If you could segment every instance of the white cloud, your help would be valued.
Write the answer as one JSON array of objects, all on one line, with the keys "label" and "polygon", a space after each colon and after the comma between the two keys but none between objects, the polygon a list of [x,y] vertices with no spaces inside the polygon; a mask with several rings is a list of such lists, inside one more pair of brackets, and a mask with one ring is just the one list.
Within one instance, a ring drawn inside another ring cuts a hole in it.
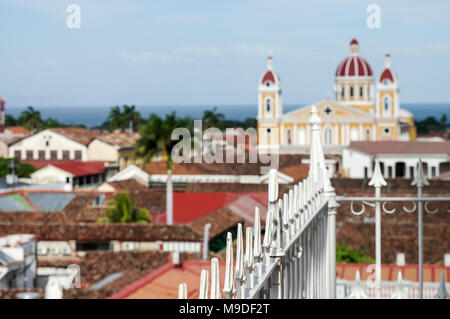
[{"label": "white cloud", "polygon": [[119,53],[119,57],[130,62],[137,63],[159,63],[182,62],[191,62],[201,58],[210,58],[223,60],[232,60],[236,62],[247,62],[253,60],[259,60],[270,55],[277,57],[281,56],[290,57],[321,56],[327,56],[327,53],[318,51],[295,48],[289,48],[281,46],[249,45],[239,45],[227,46],[221,47],[212,45],[210,46],[196,46],[182,47],[169,50],[166,52],[123,52]]}]

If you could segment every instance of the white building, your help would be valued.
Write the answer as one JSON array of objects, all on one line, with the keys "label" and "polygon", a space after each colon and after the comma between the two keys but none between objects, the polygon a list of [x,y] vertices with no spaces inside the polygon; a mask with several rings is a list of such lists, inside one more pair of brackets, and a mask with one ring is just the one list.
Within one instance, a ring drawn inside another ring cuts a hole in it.
[{"label": "white building", "polygon": [[34,235],[22,234],[10,235],[0,238],[0,288],[31,288],[35,286],[36,273],[37,269],[36,248],[36,239]]},{"label": "white building", "polygon": [[429,179],[440,175],[446,171],[450,170],[449,162],[450,158],[450,142],[405,142],[401,141],[383,142],[353,142],[342,152],[342,167],[346,176],[352,178],[368,178],[372,177],[375,160],[379,159],[381,168],[385,178],[413,178],[414,174],[414,169],[417,164],[418,158],[422,159],[425,171]]},{"label": "white building", "polygon": [[101,133],[94,131],[76,127],[68,128],[53,128],[44,130],[14,142],[9,145],[8,153],[9,157],[15,157],[24,160],[74,160],[85,161],[89,160],[88,151],[88,146],[91,141]]}]

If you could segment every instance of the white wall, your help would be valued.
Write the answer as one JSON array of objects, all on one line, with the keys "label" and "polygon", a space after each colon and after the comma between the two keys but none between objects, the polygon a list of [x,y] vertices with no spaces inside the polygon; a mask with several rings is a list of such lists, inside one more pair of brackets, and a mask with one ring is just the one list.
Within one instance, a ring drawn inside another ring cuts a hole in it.
[{"label": "white wall", "polygon": [[364,178],[364,167],[368,167],[369,171],[368,173],[371,177],[371,157],[370,155],[346,148],[347,149],[343,149],[342,156],[342,166],[348,178]]},{"label": "white wall", "polygon": [[368,178],[372,176],[371,166],[372,160],[378,159],[384,166],[384,178],[391,178],[396,176],[396,163],[405,163],[405,174],[404,178],[413,178],[411,173],[413,168],[417,165],[419,158],[421,158],[423,162],[427,164],[426,168],[424,164],[425,173],[429,179],[439,175],[440,174],[439,167],[440,163],[447,163],[448,159],[444,156],[439,154],[433,155],[399,155],[395,156],[391,155],[378,155],[374,156],[347,148],[343,150],[342,157],[342,166],[348,178],[364,178],[364,167],[368,167]]},{"label": "white wall", "polygon": [[33,184],[37,184],[60,183],[66,183],[68,177],[71,182],[72,175],[69,173],[57,168],[57,167],[50,165],[42,168],[31,174],[31,179]]},{"label": "white wall", "polygon": [[17,149],[21,151],[21,159],[26,159],[26,150],[33,151],[33,159],[38,161],[38,151],[42,150],[45,151],[45,159],[50,160],[50,151],[57,150],[57,159],[63,159],[63,151],[69,150],[70,159],[75,159],[75,151],[82,151],[82,161],[88,161],[88,151],[86,146],[50,130],[45,130],[30,136],[10,146],[8,151],[9,157],[14,157],[14,153]]},{"label": "white wall", "polygon": [[89,160],[96,161],[105,161],[114,162],[119,160],[119,154],[116,148],[116,147],[104,142],[97,139],[94,139],[88,146],[88,154]]}]

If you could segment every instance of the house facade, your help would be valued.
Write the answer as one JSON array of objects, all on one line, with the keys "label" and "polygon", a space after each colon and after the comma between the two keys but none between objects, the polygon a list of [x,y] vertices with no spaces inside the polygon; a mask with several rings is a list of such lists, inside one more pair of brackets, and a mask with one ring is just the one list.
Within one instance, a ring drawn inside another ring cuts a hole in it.
[{"label": "house facade", "polygon": [[422,161],[428,179],[439,177],[442,173],[450,171],[450,142],[404,142],[400,141],[392,142],[381,142],[352,142],[342,153],[342,166],[345,176],[352,178],[371,178],[374,170],[375,160],[379,161],[384,178],[405,178],[410,179],[414,177],[414,171],[419,157]]},{"label": "house facade", "polygon": [[280,153],[307,153],[310,147],[311,134],[308,121],[312,106],[315,105],[322,120],[321,135],[325,153],[341,154],[343,148],[349,145],[353,141],[413,141],[416,137],[416,130],[413,115],[408,111],[400,108],[399,97],[399,83],[398,78],[391,67],[391,59],[388,53],[385,58],[384,68],[377,81],[368,62],[359,55],[359,44],[355,39],[350,42],[350,55],[339,64],[335,73],[334,84],[334,99],[323,100],[287,113],[283,113],[282,87],[280,78],[273,67],[272,57],[269,57],[266,71],[261,78],[258,87],[258,149],[263,152],[273,148],[279,149]]},{"label": "house facade", "polygon": [[85,161],[89,160],[88,149],[89,143],[97,136],[102,133],[77,127],[69,128],[53,128],[44,130],[16,141],[9,145],[8,153],[9,157],[15,157],[22,160],[70,160]]}]

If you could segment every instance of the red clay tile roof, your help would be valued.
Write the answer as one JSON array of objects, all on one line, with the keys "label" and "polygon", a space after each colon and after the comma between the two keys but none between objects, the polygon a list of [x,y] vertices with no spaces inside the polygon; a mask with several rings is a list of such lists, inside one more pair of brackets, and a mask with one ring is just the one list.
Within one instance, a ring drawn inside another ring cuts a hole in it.
[{"label": "red clay tile roof", "polygon": [[[397,281],[398,272],[402,272],[402,276],[403,280],[419,282],[419,276],[418,265],[410,265],[400,266],[389,264],[383,264],[381,273],[382,275],[381,281]],[[361,280],[366,280],[371,273],[367,271],[368,264],[337,264],[336,269],[338,279],[353,280],[355,279],[356,271],[359,270]],[[439,282],[440,278],[440,273],[443,272],[447,283],[450,276],[450,267],[435,265],[424,265],[424,282]]]},{"label": "red clay tile roof", "polygon": [[[261,175],[261,167],[265,167],[268,165],[258,161],[257,163],[250,163],[247,157],[244,163],[229,163],[231,164],[223,163],[185,163],[179,164],[173,163],[172,174],[179,175],[257,175]],[[297,166],[300,171],[304,170],[303,164],[300,163],[304,159],[309,158],[309,156],[304,154],[288,155],[279,155],[279,166],[280,170],[290,167],[293,171]],[[167,165],[165,161],[160,161],[158,162],[151,162],[147,164],[145,171],[150,174],[167,174]]]},{"label": "red clay tile roof", "polygon": [[[170,262],[162,266],[146,276],[127,286],[117,293],[109,297],[109,299],[177,299],[178,295],[178,285],[181,283],[187,283],[188,299],[198,299],[200,282],[200,274],[202,269],[208,270],[211,277],[210,262],[191,260],[182,261],[182,267],[177,267]],[[418,281],[418,265],[413,265],[399,266],[382,264],[382,280],[395,281],[397,278],[397,273],[401,270],[404,280]],[[368,274],[366,271],[368,265],[362,264],[337,264],[336,269],[338,278],[350,280],[354,280],[356,271],[359,270],[361,275],[361,280],[365,280]],[[440,273],[443,272],[446,278],[450,278],[450,267],[446,267],[429,265],[424,265],[424,281],[429,282],[439,282]],[[225,261],[219,262],[219,274],[221,287],[223,287],[225,272]]]},{"label": "red clay tile roof", "polygon": [[113,133],[109,133],[98,136],[97,139],[111,145],[117,146],[121,148],[126,148],[124,147],[130,148],[135,146],[136,142],[139,138],[139,134],[135,133],[125,132],[111,132]]},{"label": "red clay tile roof", "polygon": [[369,154],[438,154],[445,154],[450,155],[450,142],[428,142],[406,141],[365,141],[363,142],[351,142],[349,148],[363,152]]},{"label": "red clay tile roof", "polygon": [[95,138],[101,135],[102,135],[102,133],[98,131],[91,130],[79,127],[68,127],[64,128],[51,128],[50,130],[59,134],[66,136],[66,137],[86,146]]},{"label": "red clay tile roof", "polygon": [[98,161],[89,161],[85,162],[79,161],[48,161],[30,160],[26,160],[22,162],[30,164],[39,169],[50,165],[54,166],[71,174],[76,177],[81,176],[94,175],[103,173],[106,169],[104,162]]},{"label": "red clay tile roof", "polygon": [[19,134],[28,135],[32,133],[32,132],[24,127],[20,126],[10,126],[5,128],[15,134]]}]

